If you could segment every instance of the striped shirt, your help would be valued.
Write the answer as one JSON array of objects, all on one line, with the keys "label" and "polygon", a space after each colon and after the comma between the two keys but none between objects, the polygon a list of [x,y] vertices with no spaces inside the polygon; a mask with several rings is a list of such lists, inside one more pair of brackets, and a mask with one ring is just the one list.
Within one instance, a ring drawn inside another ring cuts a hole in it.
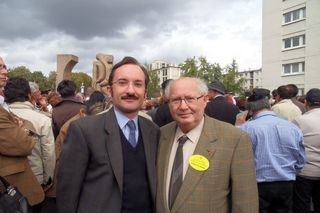
[{"label": "striped shirt", "polygon": [[303,135],[300,129],[295,125],[289,121],[280,118],[272,111],[258,113],[253,120],[243,124],[240,128],[245,131],[250,135],[255,159],[256,171],[256,178],[258,183],[263,182],[286,181],[296,180],[296,175],[303,167],[305,159],[305,151],[303,143]]}]

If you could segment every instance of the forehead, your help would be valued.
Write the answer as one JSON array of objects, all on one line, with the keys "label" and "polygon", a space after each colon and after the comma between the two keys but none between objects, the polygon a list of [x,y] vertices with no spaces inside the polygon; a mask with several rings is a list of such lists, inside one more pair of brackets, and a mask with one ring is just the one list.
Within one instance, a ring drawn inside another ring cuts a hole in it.
[{"label": "forehead", "polygon": [[0,57],[0,64],[3,65],[4,63],[3,59]]},{"label": "forehead", "polygon": [[140,80],[144,81],[145,77],[143,70],[137,65],[133,64],[126,64],[119,67],[115,70],[114,77],[115,80],[119,79],[136,80]]},{"label": "forehead", "polygon": [[199,93],[199,89],[197,84],[194,80],[190,79],[182,79],[175,81],[172,85],[170,91],[171,96],[177,97],[184,96],[191,96],[198,95]]}]

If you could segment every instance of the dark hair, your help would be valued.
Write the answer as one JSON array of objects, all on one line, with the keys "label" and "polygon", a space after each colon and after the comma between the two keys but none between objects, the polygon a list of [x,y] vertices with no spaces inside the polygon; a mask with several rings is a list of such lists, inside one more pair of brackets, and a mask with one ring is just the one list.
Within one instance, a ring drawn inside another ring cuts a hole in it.
[{"label": "dark hair", "polygon": [[90,96],[88,101],[85,102],[86,108],[86,113],[89,115],[95,114],[104,110],[105,108],[106,103],[105,101],[105,97],[103,93],[99,91],[94,91]]},{"label": "dark hair", "polygon": [[256,112],[263,109],[270,109],[270,106],[269,101],[267,97],[265,97],[265,98],[257,100],[258,101],[248,102],[246,104],[246,109],[250,110],[248,111]]},{"label": "dark hair", "polygon": [[314,107],[320,107],[320,89],[316,88],[313,88],[309,90],[306,95],[305,99],[309,106]]},{"label": "dark hair", "polygon": [[283,99],[289,99],[291,98],[291,94],[288,86],[284,85],[283,85],[279,87],[278,86],[277,91],[278,95]]},{"label": "dark hair", "polygon": [[142,70],[145,76],[145,87],[146,89],[149,82],[149,76],[146,68],[138,62],[135,58],[129,56],[125,56],[121,61],[114,65],[112,69],[108,80],[108,84],[111,86],[112,85],[114,76],[117,69],[122,66],[127,64],[131,64],[139,66]]},{"label": "dark hair", "polygon": [[274,89],[272,92],[272,97],[275,98],[276,98],[276,97],[278,94],[277,89]]},{"label": "dark hair", "polygon": [[161,89],[164,91],[168,85],[173,79],[168,79],[164,81],[163,82],[161,85]]},{"label": "dark hair", "polygon": [[299,91],[298,87],[294,84],[288,84],[287,86],[289,90],[291,97],[291,98],[296,97]]},{"label": "dark hair", "polygon": [[57,90],[61,96],[61,97],[66,98],[64,97],[74,96],[76,91],[76,85],[73,81],[69,80],[65,80],[61,81],[58,85]]},{"label": "dark hair", "polygon": [[22,102],[27,101],[29,100],[29,96],[27,96],[31,94],[31,90],[29,84],[29,83],[26,79],[19,77],[13,77],[8,80],[6,85],[4,88],[4,92],[6,100],[6,102],[10,103],[17,102]]}]

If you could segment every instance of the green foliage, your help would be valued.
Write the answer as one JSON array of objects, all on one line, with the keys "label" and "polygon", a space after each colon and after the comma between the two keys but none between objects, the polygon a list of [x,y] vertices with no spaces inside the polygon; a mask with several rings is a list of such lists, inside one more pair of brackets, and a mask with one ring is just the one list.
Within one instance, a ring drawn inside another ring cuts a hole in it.
[{"label": "green foliage", "polygon": [[14,77],[20,77],[24,78],[29,81],[32,81],[32,73],[27,67],[23,66],[20,66],[9,70],[8,76],[9,78]]},{"label": "green foliage", "polygon": [[238,66],[235,60],[233,59],[232,63],[225,68],[227,74],[223,75],[222,81],[225,87],[227,92],[230,92],[234,94],[242,94],[245,92],[244,85],[246,83],[246,79],[240,77],[240,75],[238,71]]},{"label": "green foliage", "polygon": [[148,87],[147,97],[150,98],[155,96],[155,94],[160,92],[160,85],[159,87],[160,80],[158,76],[156,71],[152,71],[151,73],[149,70],[149,76],[150,80],[147,89]]},{"label": "green foliage", "polygon": [[209,83],[215,80],[220,80],[222,76],[222,69],[219,64],[215,63],[214,64],[210,64],[205,57],[199,57],[197,60],[194,56],[193,58],[187,58],[184,63],[183,62],[180,66],[182,70],[182,76],[189,77],[196,77],[200,78],[206,82]]},{"label": "green foliage", "polygon": [[220,81],[224,83],[227,92],[230,92],[234,94],[244,94],[244,85],[246,81],[244,78],[241,78],[238,72],[238,65],[234,59],[231,64],[226,66],[225,70],[226,74],[222,75],[222,69],[218,63],[214,63],[212,64],[207,61],[205,57],[199,57],[197,60],[194,56],[193,58],[187,58],[184,63],[180,64],[182,71],[182,76],[189,77],[197,77],[203,80],[208,83],[215,81]]},{"label": "green foliage", "polygon": [[57,75],[55,71],[51,71],[49,74],[48,78],[47,78],[49,89],[55,90],[56,86],[56,77]]},{"label": "green foliage", "polygon": [[[40,90],[42,90],[55,89],[56,85],[56,77],[57,75],[55,71],[50,72],[48,77],[45,76],[41,71],[37,71],[31,72],[27,67],[23,66],[20,66],[13,69],[10,69],[8,74],[9,78],[12,77],[22,77],[29,81],[31,81],[36,82],[39,86]],[[82,82],[86,88],[87,87],[91,86],[92,79],[90,76],[83,72],[79,72],[75,73],[72,73],[71,76],[71,80],[73,80],[76,84],[79,91]]]},{"label": "green foliage", "polygon": [[76,73],[71,73],[71,80],[74,81],[77,87],[77,90],[80,91],[80,87],[82,83],[83,83],[86,88],[91,86],[92,82],[92,78],[90,76],[83,72],[74,72]]}]

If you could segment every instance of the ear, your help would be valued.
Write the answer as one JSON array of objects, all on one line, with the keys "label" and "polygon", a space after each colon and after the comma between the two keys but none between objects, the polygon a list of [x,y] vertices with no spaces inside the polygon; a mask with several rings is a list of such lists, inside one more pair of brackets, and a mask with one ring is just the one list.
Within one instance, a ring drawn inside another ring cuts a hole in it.
[{"label": "ear", "polygon": [[109,97],[113,97],[112,87],[109,85],[107,87],[107,92],[109,96]]},{"label": "ear", "polygon": [[209,96],[208,95],[204,95],[204,101],[207,102],[209,101]]},{"label": "ear", "polygon": [[148,90],[146,89],[145,88],[145,93],[144,98],[147,99],[147,94]]}]

